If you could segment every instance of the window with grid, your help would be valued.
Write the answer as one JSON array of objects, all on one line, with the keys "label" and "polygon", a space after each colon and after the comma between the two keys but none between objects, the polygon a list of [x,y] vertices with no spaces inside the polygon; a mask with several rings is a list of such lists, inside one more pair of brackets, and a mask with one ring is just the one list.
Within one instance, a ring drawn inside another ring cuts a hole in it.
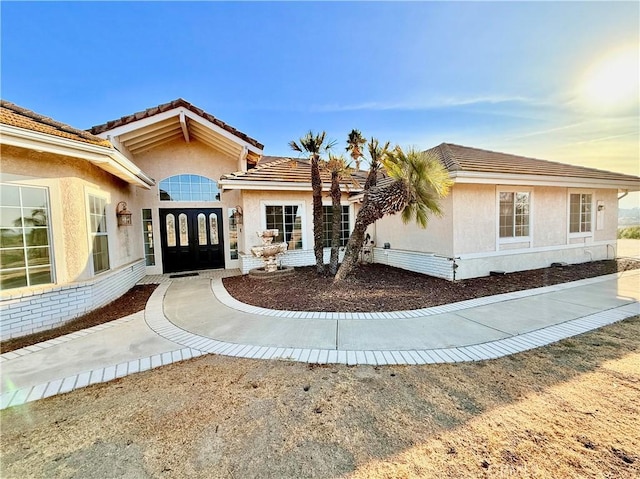
[{"label": "window with grid", "polygon": [[229,237],[230,259],[233,260],[238,259],[238,235],[237,212],[236,208],[228,208],[229,230]]},{"label": "window with grid", "polygon": [[[323,206],[323,233],[324,247],[331,247],[333,212],[333,206]],[[340,242],[340,246],[344,246],[347,244],[349,236],[349,205],[342,205],[341,208]]]},{"label": "window with grid", "polygon": [[0,189],[0,286],[2,290],[51,283],[53,282],[52,254],[50,238],[51,232],[48,193],[47,188],[20,186],[9,184],[1,184]]},{"label": "window with grid", "polygon": [[161,181],[159,185],[160,197],[160,201],[205,201],[209,202],[216,201],[220,201],[220,193],[217,182],[208,178],[197,175],[183,174],[170,177]]},{"label": "window with grid", "polygon": [[592,228],[592,194],[570,194],[569,211],[569,217],[570,233],[586,233],[591,232]]},{"label": "window with grid", "polygon": [[500,238],[509,238],[528,237],[530,228],[530,216],[529,212],[530,206],[530,194],[527,192],[500,192],[499,196],[500,200],[499,215],[499,234]]},{"label": "window with grid", "polygon": [[88,195],[90,228],[92,245],[93,270],[95,275],[110,269],[107,225],[106,218],[106,199],[92,195]]},{"label": "window with grid", "polygon": [[279,233],[273,242],[286,242],[288,245],[288,250],[303,249],[302,240],[301,207],[298,205],[280,205],[274,206],[270,205],[265,207],[266,225],[266,229],[278,229]]},{"label": "window with grid", "polygon": [[155,258],[153,238],[153,229],[152,214],[151,209],[142,209],[142,217],[143,239],[145,253],[146,265],[151,266],[155,265]]}]

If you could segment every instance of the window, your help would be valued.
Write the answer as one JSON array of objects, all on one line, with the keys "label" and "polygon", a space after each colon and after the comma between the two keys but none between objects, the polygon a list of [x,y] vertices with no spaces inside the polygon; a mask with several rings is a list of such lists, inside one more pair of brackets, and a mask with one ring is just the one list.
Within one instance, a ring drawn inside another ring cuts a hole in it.
[{"label": "window", "polygon": [[229,237],[230,259],[234,260],[238,258],[238,243],[237,212],[236,208],[228,208],[229,228]]},{"label": "window", "polygon": [[587,233],[592,231],[591,222],[592,224],[592,194],[570,194],[569,217],[569,229],[570,233]]},{"label": "window", "polygon": [[166,220],[166,232],[167,236],[166,241],[168,247],[175,247],[176,245],[175,216],[171,213],[166,215],[165,222]]},{"label": "window", "polygon": [[2,290],[51,283],[53,279],[52,272],[52,254],[50,240],[50,234],[48,192],[46,188],[20,186],[3,184],[0,190],[1,199],[0,204],[0,285]]},{"label": "window", "polygon": [[210,241],[212,245],[219,245],[218,226],[218,222],[217,215],[214,213],[209,214],[210,236]]},{"label": "window", "polygon": [[180,246],[189,246],[188,223],[187,216],[184,212],[178,215],[179,235],[179,240]]},{"label": "window", "polygon": [[161,181],[159,185],[160,197],[160,201],[220,201],[220,192],[216,182],[208,178],[201,176],[184,174],[174,176]]},{"label": "window", "polygon": [[273,242],[288,242],[288,250],[303,249],[302,240],[301,207],[297,205],[284,205],[280,206],[265,206],[266,222],[266,229],[278,229],[279,233]]},{"label": "window", "polygon": [[90,227],[92,246],[92,254],[94,274],[100,273],[110,269],[109,258],[108,235],[106,220],[106,199],[90,195],[88,196],[89,206],[89,213]]},{"label": "window", "polygon": [[[333,214],[333,206],[323,206],[323,231],[324,247],[331,247],[332,226]],[[349,236],[349,205],[342,205],[340,234],[340,246],[344,246],[347,244]]]},{"label": "window", "polygon": [[142,214],[143,242],[144,246],[146,263],[147,266],[151,266],[155,265],[155,258],[153,242],[153,227],[151,209],[143,209]]},{"label": "window", "polygon": [[530,193],[526,192],[499,192],[499,238],[511,238],[528,237],[530,228],[529,222],[530,218],[529,210],[530,206]]}]

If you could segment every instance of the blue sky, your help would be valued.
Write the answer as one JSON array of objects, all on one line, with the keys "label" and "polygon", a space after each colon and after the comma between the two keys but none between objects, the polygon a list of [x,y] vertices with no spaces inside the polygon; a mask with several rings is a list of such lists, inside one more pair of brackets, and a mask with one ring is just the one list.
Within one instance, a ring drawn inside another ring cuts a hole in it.
[{"label": "blue sky", "polygon": [[636,2],[317,2],[235,2],[150,2],[24,3],[2,2],[1,97],[82,129],[181,97],[264,143],[266,155],[293,155],[286,144],[309,130],[324,130],[341,144],[352,127],[395,144],[428,148],[444,141],[640,175],[640,111],[638,86],[640,5]]}]

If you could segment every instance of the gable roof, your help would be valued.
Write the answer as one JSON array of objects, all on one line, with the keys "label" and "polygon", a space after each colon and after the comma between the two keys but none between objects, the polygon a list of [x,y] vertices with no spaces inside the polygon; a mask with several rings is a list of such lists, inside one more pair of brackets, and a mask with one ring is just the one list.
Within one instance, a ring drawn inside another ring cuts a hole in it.
[{"label": "gable roof", "polygon": [[86,131],[81,130],[39,114],[10,102],[5,100],[0,100],[0,123],[28,130],[60,137],[96,145],[111,147],[111,143],[109,141],[94,135]]},{"label": "gable roof", "polygon": [[[223,175],[219,184],[225,189],[277,189],[300,190],[306,191],[311,189],[311,166],[309,160],[287,157],[263,156],[257,167],[244,172],[239,172]],[[346,192],[360,191],[361,187],[357,180],[344,178],[341,182],[341,188]],[[331,182],[331,175],[327,170],[321,169],[321,176],[323,183],[323,189],[328,190]]]},{"label": "gable roof", "polygon": [[92,134],[107,137],[115,142],[116,147],[134,154],[182,137],[188,142],[193,137],[232,156],[246,155],[249,162],[255,164],[261,156],[264,147],[261,143],[203,110],[183,99],[179,99],[137,112],[103,124],[94,126],[89,130]]},{"label": "gable roof", "polygon": [[569,184],[578,181],[594,184],[599,183],[608,183],[612,185],[618,185],[623,184],[632,188],[640,189],[640,177],[591,168],[497,152],[447,143],[443,143],[426,151],[435,155],[449,171],[454,179],[459,182],[463,179],[468,179],[492,178],[496,180],[519,177],[530,181],[543,177],[561,180]]},{"label": "gable roof", "polygon": [[131,184],[149,189],[155,182],[138,167],[113,147],[110,141],[44,116],[5,100],[0,100],[0,143],[6,145],[72,157],[87,161],[117,177]]}]

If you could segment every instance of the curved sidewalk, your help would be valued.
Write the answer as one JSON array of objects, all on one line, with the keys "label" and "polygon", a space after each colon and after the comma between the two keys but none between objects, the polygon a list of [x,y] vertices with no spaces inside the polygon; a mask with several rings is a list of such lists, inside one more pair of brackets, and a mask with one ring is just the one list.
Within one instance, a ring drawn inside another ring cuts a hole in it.
[{"label": "curved sidewalk", "polygon": [[438,307],[390,313],[308,313],[269,310],[240,303],[228,295],[218,274],[201,277],[162,282],[151,297],[144,312],[15,351],[0,355],[1,373],[0,409],[21,404],[210,353],[246,358],[291,360],[313,363],[372,364],[424,364],[483,360],[496,358],[538,347],[640,314],[640,269],[622,273],[530,290],[476,299]]},{"label": "curved sidewalk", "polygon": [[186,347],[204,352],[247,358],[278,359],[318,363],[342,363],[350,365],[421,364],[483,360],[496,358],[538,347],[612,323],[640,313],[640,270],[626,272],[541,288],[493,296],[425,309],[387,313],[332,313],[279,311],[249,306],[234,299],[225,290],[220,279],[160,285],[157,296],[164,294],[163,310],[156,298],[147,309],[147,322],[154,331],[165,338]]}]

